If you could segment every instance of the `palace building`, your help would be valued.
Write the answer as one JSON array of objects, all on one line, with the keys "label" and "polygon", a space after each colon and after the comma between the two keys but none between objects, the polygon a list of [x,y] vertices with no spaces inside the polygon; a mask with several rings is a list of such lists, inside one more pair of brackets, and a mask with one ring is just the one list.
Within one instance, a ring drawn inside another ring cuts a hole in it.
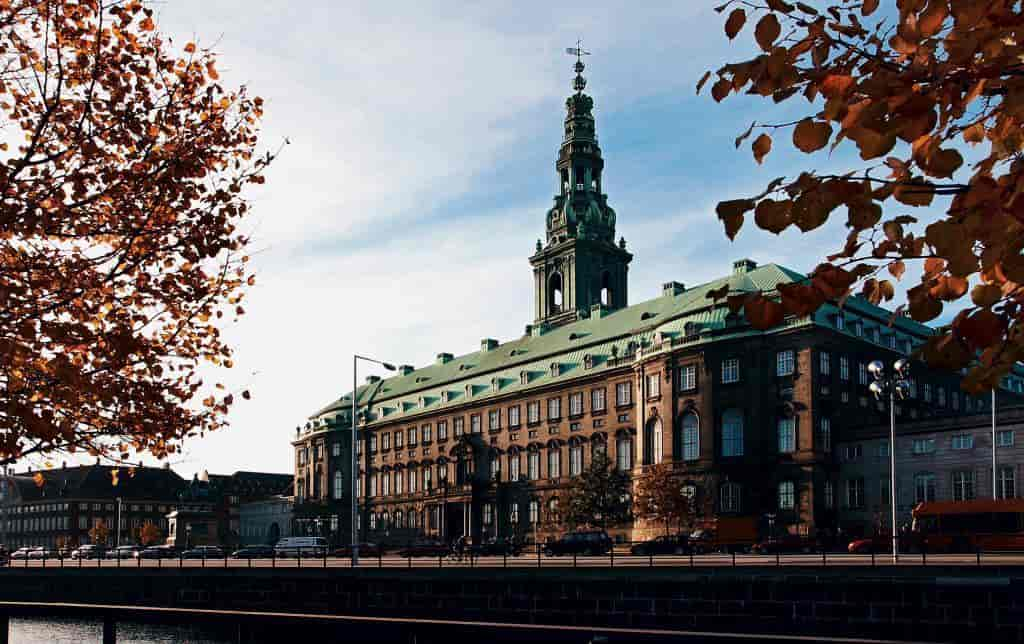
[{"label": "palace building", "polygon": [[[730,293],[772,290],[804,278],[789,268],[740,258],[722,278],[703,284],[665,283],[661,297],[638,303],[628,301],[628,270],[632,257],[622,236],[616,239],[616,215],[603,191],[604,162],[595,127],[592,99],[584,93],[583,64],[577,60],[575,91],[567,100],[564,135],[555,165],[559,191],[544,218],[545,237],[528,259],[534,274],[535,311],[522,336],[505,342],[484,338],[475,352],[457,356],[442,351],[430,366],[399,366],[397,375],[386,379],[371,376],[354,392],[359,411],[357,494],[361,539],[403,541],[423,535],[449,541],[466,534],[478,539],[499,536],[542,540],[567,529],[559,523],[559,505],[567,484],[601,452],[636,480],[650,464],[670,463],[700,512],[710,516],[750,516],[780,532],[811,534],[839,527],[840,463],[833,451],[847,431],[882,422],[889,412],[869,394],[868,362],[906,357],[933,332],[927,327],[851,296],[842,309],[828,303],[811,316],[790,318],[777,328],[760,332],[707,293],[728,284]],[[351,393],[314,414],[295,436],[294,534],[323,534],[339,544],[349,542]],[[930,372],[914,363],[911,397],[896,406],[897,422],[980,412],[988,400],[961,393],[958,374]],[[640,522],[609,529],[618,538],[642,539],[651,529]]]}]

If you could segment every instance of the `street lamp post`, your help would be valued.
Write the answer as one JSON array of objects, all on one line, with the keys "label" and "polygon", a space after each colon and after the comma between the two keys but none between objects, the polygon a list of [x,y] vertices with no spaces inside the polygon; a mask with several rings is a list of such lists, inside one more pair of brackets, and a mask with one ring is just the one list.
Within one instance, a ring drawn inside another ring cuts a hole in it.
[{"label": "street lamp post", "polygon": [[362,360],[383,366],[387,370],[392,371],[396,369],[394,365],[356,354],[353,354],[353,380],[351,414],[351,444],[350,448],[351,456],[351,525],[352,547],[352,567],[358,566],[359,560],[359,544],[357,524],[358,512],[358,500],[356,496],[358,473],[357,448],[357,419],[358,361]]},{"label": "street lamp post", "polygon": [[897,397],[901,400],[907,397],[910,389],[909,376],[909,361],[900,358],[893,365],[893,376],[886,376],[884,364],[878,360],[873,361],[868,365],[868,369],[874,379],[868,388],[880,401],[885,394],[889,394],[890,429],[889,452],[890,460],[890,499],[891,513],[892,555],[894,564],[898,562],[897,507],[897,495],[895,465],[896,442],[895,437],[895,404]]},{"label": "street lamp post", "polygon": [[996,421],[996,386],[993,386],[991,394],[991,445],[992,477],[992,496],[993,500],[998,499],[997,486],[997,472],[996,443],[997,438]]}]

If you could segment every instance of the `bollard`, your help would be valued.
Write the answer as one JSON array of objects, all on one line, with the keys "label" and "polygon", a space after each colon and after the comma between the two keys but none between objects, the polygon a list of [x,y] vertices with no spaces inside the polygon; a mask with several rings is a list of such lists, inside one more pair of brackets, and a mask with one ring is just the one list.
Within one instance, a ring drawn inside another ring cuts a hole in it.
[{"label": "bollard", "polygon": [[778,567],[781,565],[780,560],[780,554],[777,550],[776,555],[776,566]]},{"label": "bollard", "polygon": [[327,549],[328,548],[324,547],[323,552],[323,566],[326,570],[327,566]]},{"label": "bollard", "polygon": [[228,554],[226,549],[225,548],[224,555],[224,568],[227,569],[228,567]]},{"label": "bollard", "polygon": [[609,552],[610,558],[610,567],[614,568],[614,566],[615,544],[613,543],[611,547]]},{"label": "bollard", "polygon": [[407,566],[410,570],[412,567],[412,552],[410,551],[407,555]]},{"label": "bollard", "polygon": [[732,567],[736,568],[736,553],[734,549],[732,552],[731,550]]},{"label": "bollard", "polygon": [[926,547],[922,545],[921,553],[922,555],[922,565],[926,565]]},{"label": "bollard", "polygon": [[692,549],[691,549],[689,553],[689,556],[690,568],[694,568],[694,555]]},{"label": "bollard", "polygon": [[507,550],[503,552],[503,568],[507,568],[507,557],[508,555]]},{"label": "bollard", "polygon": [[382,554],[383,550],[382,548],[378,548],[378,568],[382,568]]},{"label": "bollard", "polygon": [[649,567],[653,567],[653,553],[649,552]]},{"label": "bollard", "polygon": [[296,556],[297,562],[297,568],[301,568],[302,551],[302,547],[301,546],[297,548]]},{"label": "bollard", "polygon": [[539,542],[535,544],[537,549],[537,567],[541,569],[541,553],[540,546]]},{"label": "bollard", "polygon": [[183,566],[183,555],[182,551],[179,551],[179,568],[180,570]]},{"label": "bollard", "polygon": [[824,548],[823,548],[821,553],[822,555],[822,566],[825,567],[827,566],[826,552]]},{"label": "bollard", "polygon": [[977,555],[977,566],[981,566],[982,551],[980,547],[978,547],[976,555]]},{"label": "bollard", "polygon": [[871,563],[872,567],[875,567],[876,563],[875,558],[876,560],[875,553],[875,552],[872,548],[871,553]]},{"label": "bollard", "polygon": [[573,567],[576,568],[577,566],[577,554],[575,553],[573,553]]},{"label": "bollard", "polygon": [[135,553],[137,564],[137,568],[141,568],[141,560],[142,562],[141,552],[137,552]]},{"label": "bollard", "polygon": [[272,569],[277,567],[276,566],[276,549],[272,550]]}]

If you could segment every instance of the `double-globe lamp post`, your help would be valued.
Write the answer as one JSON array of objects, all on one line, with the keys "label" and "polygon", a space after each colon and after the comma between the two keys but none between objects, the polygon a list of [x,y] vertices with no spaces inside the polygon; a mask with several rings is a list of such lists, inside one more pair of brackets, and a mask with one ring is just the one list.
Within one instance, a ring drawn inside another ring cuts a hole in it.
[{"label": "double-globe lamp post", "polygon": [[357,445],[357,432],[358,418],[357,414],[358,364],[360,360],[377,364],[390,371],[395,371],[396,367],[389,363],[354,354],[353,359],[353,380],[351,414],[351,500],[351,565],[354,567],[359,565],[359,543],[357,523],[358,519],[358,501],[356,492],[358,476]]},{"label": "double-globe lamp post", "polygon": [[893,375],[887,376],[884,363],[878,360],[872,361],[867,368],[874,380],[868,387],[877,400],[882,400],[884,395],[888,395],[890,418],[890,436],[889,445],[890,467],[890,494],[892,549],[893,564],[898,562],[897,498],[896,474],[895,465],[896,440],[895,433],[895,405],[897,398],[901,400],[905,399],[909,396],[911,387],[909,379],[910,364],[908,360],[900,358],[893,363]]}]

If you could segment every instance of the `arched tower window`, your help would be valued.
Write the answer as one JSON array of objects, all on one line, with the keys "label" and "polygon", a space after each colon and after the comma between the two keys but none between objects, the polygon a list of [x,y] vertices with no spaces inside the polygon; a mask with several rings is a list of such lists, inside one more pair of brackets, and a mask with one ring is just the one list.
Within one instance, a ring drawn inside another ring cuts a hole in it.
[{"label": "arched tower window", "polygon": [[548,299],[548,305],[549,311],[553,313],[561,310],[563,305],[563,283],[561,274],[556,272],[549,278]]},{"label": "arched tower window", "polygon": [[612,299],[611,276],[609,271],[604,271],[601,276],[600,303],[606,307],[612,307]]},{"label": "arched tower window", "polygon": [[697,460],[700,454],[699,445],[699,424],[697,415],[691,412],[687,412],[682,419],[683,441],[683,458],[688,461]]}]

